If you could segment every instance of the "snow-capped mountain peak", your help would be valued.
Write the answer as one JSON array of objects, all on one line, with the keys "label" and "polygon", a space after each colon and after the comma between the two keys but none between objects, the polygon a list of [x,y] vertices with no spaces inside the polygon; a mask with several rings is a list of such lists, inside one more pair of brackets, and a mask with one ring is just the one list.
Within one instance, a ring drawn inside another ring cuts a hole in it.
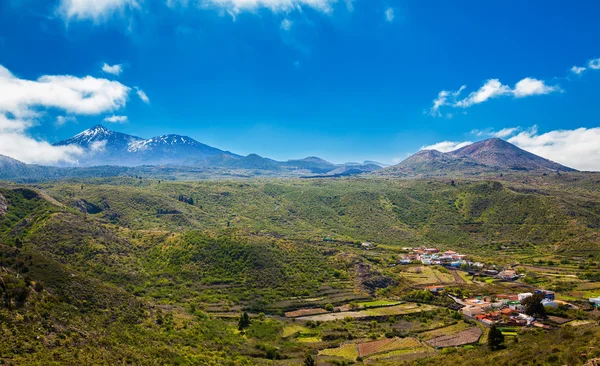
[{"label": "snow-capped mountain peak", "polygon": [[[129,165],[158,164],[168,164],[181,165],[219,155],[237,156],[235,154],[217,149],[201,143],[187,136],[171,134],[146,139],[117,132],[111,131],[101,125],[97,125],[76,135],[69,139],[56,143],[56,146],[76,145],[85,149],[89,152],[87,160],[82,161],[84,165],[107,164]],[[92,148],[101,142],[103,146],[102,152]]]}]

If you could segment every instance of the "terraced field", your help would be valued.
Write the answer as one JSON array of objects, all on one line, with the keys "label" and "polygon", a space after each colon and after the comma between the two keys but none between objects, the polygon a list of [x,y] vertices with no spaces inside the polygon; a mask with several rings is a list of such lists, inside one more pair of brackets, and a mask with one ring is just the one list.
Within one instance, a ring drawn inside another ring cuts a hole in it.
[{"label": "terraced field", "polygon": [[422,347],[421,343],[417,339],[413,338],[390,338],[371,342],[362,343],[358,344],[358,353],[360,357],[366,357],[375,354],[388,352],[400,349],[409,349],[418,347]]},{"label": "terraced field", "polygon": [[297,318],[298,321],[331,321],[340,320],[346,318],[362,319],[367,318],[372,318],[399,315],[404,315],[430,311],[439,308],[432,305],[423,305],[419,306],[413,303],[408,303],[394,306],[376,308],[358,311],[337,312],[310,316],[306,316]]},{"label": "terraced field", "polygon": [[463,321],[457,323],[446,327],[443,327],[422,333],[420,337],[424,340],[429,340],[437,337],[455,334],[462,331],[470,328],[471,326]]},{"label": "terraced field", "polygon": [[357,347],[357,344],[353,343],[349,343],[340,346],[336,348],[325,349],[319,352],[319,355],[328,356],[339,357],[350,360],[354,361],[359,355]]},{"label": "terraced field", "polygon": [[478,341],[482,334],[482,330],[478,327],[473,327],[466,330],[453,334],[440,336],[426,342],[433,347],[452,347],[464,345],[474,343]]}]

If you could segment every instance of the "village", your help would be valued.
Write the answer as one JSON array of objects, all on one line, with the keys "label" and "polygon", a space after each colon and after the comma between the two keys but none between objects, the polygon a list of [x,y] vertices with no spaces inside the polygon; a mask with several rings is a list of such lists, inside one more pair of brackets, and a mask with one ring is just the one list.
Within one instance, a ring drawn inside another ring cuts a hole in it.
[{"label": "village", "polygon": [[[546,321],[545,309],[577,309],[577,307],[565,301],[558,300],[554,291],[532,288],[531,292],[503,293],[492,295],[480,295],[467,298],[461,298],[446,292],[446,285],[424,285],[424,289],[438,296],[447,296],[451,298],[460,306],[460,310],[465,318],[476,321],[488,327],[494,325],[506,327],[535,327],[543,329],[552,329]],[[452,250],[442,252],[438,248],[428,247],[410,248],[406,247],[402,250],[407,253],[397,263],[401,265],[419,264],[425,266],[440,266],[448,268],[454,271],[462,271],[470,276],[487,277],[491,280],[510,281],[517,281],[525,276],[510,268],[502,268],[492,264],[486,264],[472,260],[468,254],[462,254]],[[596,308],[600,307],[600,298],[589,298],[590,305]],[[556,323],[562,320],[557,317],[551,317]],[[532,309],[535,303],[539,304],[537,310]],[[539,305],[543,309],[539,311]]]}]

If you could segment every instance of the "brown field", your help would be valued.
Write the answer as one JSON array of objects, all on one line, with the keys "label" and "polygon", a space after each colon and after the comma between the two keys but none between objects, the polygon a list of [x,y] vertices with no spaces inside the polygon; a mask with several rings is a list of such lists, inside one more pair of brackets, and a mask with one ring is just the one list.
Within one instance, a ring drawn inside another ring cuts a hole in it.
[{"label": "brown field", "polygon": [[433,347],[451,347],[469,344],[474,343],[478,341],[482,334],[482,330],[478,327],[472,327],[472,328],[465,330],[455,334],[436,337],[426,342]]},{"label": "brown field", "polygon": [[292,318],[311,315],[323,314],[328,312],[327,310],[320,308],[310,308],[306,309],[301,309],[293,311],[287,312],[285,313],[285,317]]},{"label": "brown field", "polygon": [[417,340],[413,338],[390,338],[388,339],[384,339],[377,341],[362,343],[358,344],[358,353],[360,357],[364,357],[375,354],[388,352],[400,349],[405,349],[409,348],[422,347],[421,343]]}]

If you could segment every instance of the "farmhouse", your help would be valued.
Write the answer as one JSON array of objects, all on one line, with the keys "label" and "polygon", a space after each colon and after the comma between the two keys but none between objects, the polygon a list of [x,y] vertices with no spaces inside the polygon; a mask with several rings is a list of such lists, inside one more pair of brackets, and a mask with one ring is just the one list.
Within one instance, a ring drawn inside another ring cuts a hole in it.
[{"label": "farmhouse", "polygon": [[594,306],[599,307],[600,307],[600,296],[596,297],[598,298],[589,298],[589,302],[593,304]]},{"label": "farmhouse", "polygon": [[432,286],[428,286],[425,288],[431,292],[436,294],[444,291],[445,289],[445,287],[443,286],[438,286],[434,285]]},{"label": "farmhouse", "polygon": [[501,271],[498,275],[498,277],[504,280],[513,281],[518,279],[519,278],[517,274],[514,270],[503,270],[505,271]]},{"label": "farmhouse", "polygon": [[467,306],[462,309],[463,314],[470,317],[475,317],[478,315],[482,314],[482,310],[480,307],[472,306]]}]

